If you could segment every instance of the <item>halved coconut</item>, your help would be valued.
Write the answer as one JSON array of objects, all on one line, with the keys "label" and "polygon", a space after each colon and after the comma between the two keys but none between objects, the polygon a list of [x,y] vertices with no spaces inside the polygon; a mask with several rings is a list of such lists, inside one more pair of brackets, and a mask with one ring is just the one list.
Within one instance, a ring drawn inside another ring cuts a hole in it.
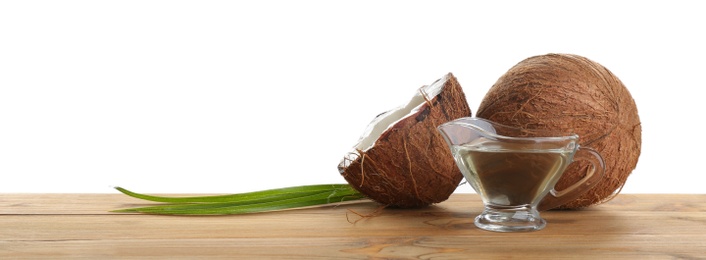
[{"label": "halved coconut", "polygon": [[371,199],[384,205],[403,208],[421,207],[444,201],[455,191],[463,177],[456,165],[446,143],[435,127],[441,124],[462,117],[471,116],[471,111],[461,87],[454,76],[450,73],[429,85],[421,87],[407,104],[396,109],[378,115],[370,124],[352,151],[344,156],[338,167],[340,173],[350,185]]}]

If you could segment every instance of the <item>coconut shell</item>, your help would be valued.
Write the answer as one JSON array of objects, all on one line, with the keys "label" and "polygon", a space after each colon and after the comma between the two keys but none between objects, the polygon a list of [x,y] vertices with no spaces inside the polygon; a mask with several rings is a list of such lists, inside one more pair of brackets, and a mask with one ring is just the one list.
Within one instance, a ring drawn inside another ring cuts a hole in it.
[{"label": "coconut shell", "polygon": [[[555,130],[568,134],[578,134],[580,138],[580,146],[593,148],[601,154],[605,161],[606,167],[604,178],[592,188],[578,198],[559,207],[563,209],[574,209],[602,203],[617,195],[636,166],[641,150],[641,125],[636,105],[629,91],[617,77],[603,66],[582,56],[567,54],[548,54],[528,58],[518,63],[498,79],[488,92],[482,101],[476,116],[507,125],[526,128]],[[587,163],[576,162],[568,168],[555,187],[559,191],[568,187],[585,176]]]},{"label": "coconut shell", "polygon": [[371,199],[383,205],[402,208],[410,208],[421,207],[444,201],[455,191],[463,177],[456,165],[445,141],[437,130],[438,125],[457,118],[471,116],[471,112],[461,87],[454,76],[450,72],[444,79],[443,89],[435,96],[425,100],[423,104],[385,130],[375,142],[373,146],[365,151],[357,150],[345,156],[339,167],[339,171],[350,185]]}]

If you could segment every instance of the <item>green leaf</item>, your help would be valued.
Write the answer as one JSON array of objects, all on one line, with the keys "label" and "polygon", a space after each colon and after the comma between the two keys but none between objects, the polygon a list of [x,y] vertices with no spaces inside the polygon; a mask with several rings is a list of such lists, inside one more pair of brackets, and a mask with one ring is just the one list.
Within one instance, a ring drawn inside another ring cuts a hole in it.
[{"label": "green leaf", "polygon": [[127,195],[137,198],[160,202],[168,202],[168,204],[119,210],[113,211],[127,213],[132,212],[152,214],[183,215],[214,215],[254,213],[322,205],[367,198],[347,184],[332,184],[330,185],[318,185],[300,186],[255,192],[218,196],[182,197],[169,197],[153,196],[137,193],[121,188],[115,188]]},{"label": "green leaf", "polygon": [[158,202],[181,203],[215,202],[221,202],[238,201],[242,202],[253,201],[269,201],[298,196],[307,195],[344,188],[350,188],[350,186],[346,184],[324,184],[322,185],[315,185],[299,186],[284,188],[244,193],[226,195],[212,196],[180,197],[171,197],[155,196],[137,193],[128,190],[120,187],[116,187],[117,190],[129,196],[145,200]]}]

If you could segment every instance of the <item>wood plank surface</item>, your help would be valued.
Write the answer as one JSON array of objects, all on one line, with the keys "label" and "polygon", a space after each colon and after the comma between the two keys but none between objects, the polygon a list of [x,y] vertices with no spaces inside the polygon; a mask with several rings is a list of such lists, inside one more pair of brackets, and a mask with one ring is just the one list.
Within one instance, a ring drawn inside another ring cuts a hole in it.
[{"label": "wood plank surface", "polygon": [[[482,203],[476,194],[455,194],[447,201],[427,208],[410,210],[382,209],[375,203],[369,202],[267,213],[232,216],[168,216],[110,213],[109,210],[145,205],[141,201],[119,194],[0,194],[0,259],[45,258],[136,259],[154,258],[163,259],[194,259],[215,258],[238,259],[395,259],[575,258],[674,259],[706,259],[706,194],[622,194],[610,202],[582,210],[541,212],[548,223],[542,231],[519,233],[497,233],[480,230],[473,225],[473,218],[482,211]],[[363,218],[351,212],[373,215]]]}]

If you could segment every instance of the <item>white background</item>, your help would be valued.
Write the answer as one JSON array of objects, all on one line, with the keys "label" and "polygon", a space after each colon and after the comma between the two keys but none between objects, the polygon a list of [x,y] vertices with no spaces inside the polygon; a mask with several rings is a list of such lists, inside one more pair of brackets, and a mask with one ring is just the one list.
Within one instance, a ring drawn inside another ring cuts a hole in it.
[{"label": "white background", "polygon": [[[622,192],[627,193],[704,193],[703,124],[706,50],[704,3],[679,1],[531,1],[472,3],[465,1],[98,1],[0,1],[0,192],[45,192],[110,193],[115,185],[150,193],[230,193],[298,185],[346,182],[335,169],[340,159],[356,142],[373,116],[407,102],[419,86],[429,84],[449,71],[457,75],[474,113],[488,88],[508,69],[526,57],[554,52],[578,54],[598,62],[614,72],[630,90],[638,106],[643,130],[642,156]],[[463,186],[457,192],[472,192],[471,187]]]}]

